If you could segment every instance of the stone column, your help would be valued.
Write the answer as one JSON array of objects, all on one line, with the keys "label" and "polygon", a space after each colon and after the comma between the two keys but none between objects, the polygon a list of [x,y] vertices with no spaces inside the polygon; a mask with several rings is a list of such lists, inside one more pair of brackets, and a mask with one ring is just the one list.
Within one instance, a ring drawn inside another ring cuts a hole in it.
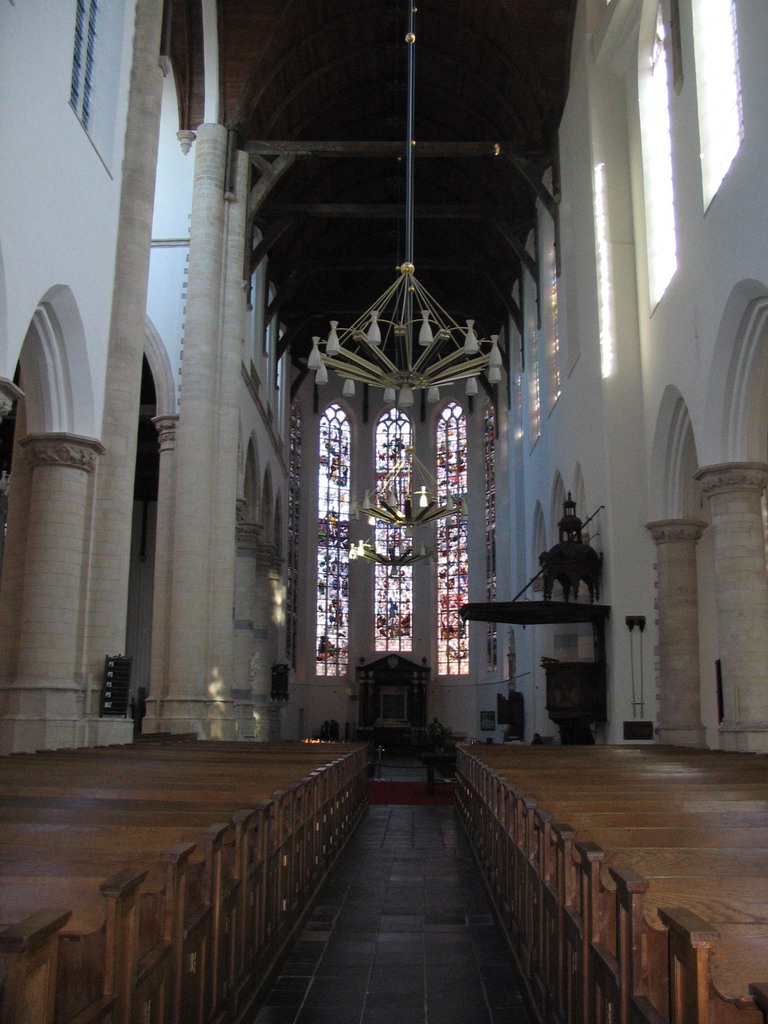
[{"label": "stone column", "polygon": [[[9,415],[12,410],[14,402],[23,396],[23,392],[9,379],[0,377],[0,422]],[[5,539],[5,527],[7,504],[7,489],[9,480],[0,480],[0,574],[3,566]]]},{"label": "stone column", "polygon": [[8,416],[12,410],[14,402],[23,397],[23,392],[11,381],[8,378],[0,377],[0,421]]},{"label": "stone column", "polygon": [[152,731],[168,687],[167,636],[170,607],[170,570],[173,539],[173,504],[175,488],[175,449],[178,415],[160,415],[153,419],[159,438],[159,468],[152,620],[152,638],[150,684],[146,714],[143,725],[143,732]]},{"label": "stone column", "polygon": [[93,559],[91,564],[87,667],[95,676],[102,673],[104,654],[125,648],[136,448],[146,317],[149,265],[163,75],[158,62],[164,0],[138,0],[136,8],[133,58],[124,151],[111,319],[106,372],[107,385],[101,437],[107,451],[101,460],[96,485],[96,510],[92,543]]},{"label": "stone column", "polygon": [[220,124],[204,124],[198,127],[191,222],[187,303],[176,453],[176,485],[172,564],[172,609],[168,622],[167,671],[168,686],[163,698],[162,726],[176,732],[193,730],[212,738],[232,738],[237,734],[231,696],[234,673],[234,626],[232,610],[235,581],[235,536],[238,454],[238,402],[245,304],[242,284],[247,173],[246,155],[238,152],[233,194],[225,195],[227,130]]},{"label": "stone column", "polygon": [[721,729],[723,748],[731,750],[768,751],[768,589],[761,496],[768,480],[768,467],[762,463],[725,463],[701,468],[696,476],[710,502],[713,535],[720,659],[722,674],[725,717]]},{"label": "stone column", "polygon": [[253,640],[253,652],[250,665],[250,684],[253,697],[254,714],[257,728],[256,732],[257,738],[263,741],[276,739],[275,732],[277,709],[273,708],[271,701],[271,667],[274,660],[274,650],[272,642],[272,622],[274,614],[272,579],[275,554],[273,544],[261,543],[258,549],[255,566]]},{"label": "stone column", "polygon": [[252,662],[255,648],[254,633],[256,610],[256,590],[257,562],[261,526],[242,517],[245,504],[241,499],[238,503],[236,579],[235,592],[234,678],[232,694],[238,722],[238,737],[244,739],[262,739],[251,683]]},{"label": "stone column", "polygon": [[4,752],[83,745],[86,738],[83,722],[89,711],[89,695],[82,671],[86,589],[83,585],[83,564],[87,564],[91,497],[91,475],[104,448],[97,440],[64,433],[28,435],[19,442],[31,469],[27,514],[28,526],[25,563],[16,622],[19,637],[15,673],[2,693],[2,714],[0,718],[0,747]]},{"label": "stone column", "polygon": [[[26,432],[25,406],[22,400],[18,405],[14,436],[12,463],[12,479],[8,495],[6,536],[3,545],[3,558],[0,570],[0,685],[8,685],[16,676],[19,640],[18,617],[24,577],[28,523],[27,508],[31,472],[28,462],[21,454],[19,440]],[[23,397],[19,389],[4,377],[0,382],[0,409],[3,418],[8,417],[15,399]]]},{"label": "stone column", "polygon": [[686,746],[706,746],[706,732],[701,722],[698,611],[698,590],[696,564],[696,545],[707,523],[686,518],[648,522],[647,526],[657,547],[658,614],[660,687],[659,719],[660,739],[664,743]]}]

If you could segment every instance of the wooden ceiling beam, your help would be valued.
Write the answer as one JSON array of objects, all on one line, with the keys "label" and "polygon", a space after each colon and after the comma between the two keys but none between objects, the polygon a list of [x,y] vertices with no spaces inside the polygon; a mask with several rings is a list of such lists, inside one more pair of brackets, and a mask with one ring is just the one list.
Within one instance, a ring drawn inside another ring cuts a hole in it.
[{"label": "wooden ceiling beam", "polygon": [[[295,156],[336,158],[401,156],[405,145],[403,141],[320,141],[286,140],[281,141],[254,140],[244,143],[243,148],[251,158],[270,156]],[[533,151],[526,147],[510,142],[416,141],[416,152],[419,157],[496,157],[503,156],[513,161],[529,160],[538,166],[551,155],[544,151]]]},{"label": "wooden ceiling beam", "polygon": [[[267,214],[282,218],[306,217],[321,218],[344,218],[395,219],[403,217],[403,204],[362,203],[280,203],[271,205],[262,211],[262,215]],[[465,219],[514,220],[520,213],[519,207],[508,204],[438,204],[418,204],[414,211],[415,217],[421,219]]]}]

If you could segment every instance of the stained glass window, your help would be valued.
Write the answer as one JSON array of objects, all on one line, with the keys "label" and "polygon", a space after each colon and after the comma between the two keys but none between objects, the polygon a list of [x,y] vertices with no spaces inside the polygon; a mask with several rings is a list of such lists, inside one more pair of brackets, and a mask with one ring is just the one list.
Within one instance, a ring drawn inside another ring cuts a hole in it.
[{"label": "stained glass window", "polygon": [[561,391],[560,344],[558,289],[557,270],[554,245],[550,251],[549,266],[549,346],[548,356],[549,372],[549,401],[550,407],[554,405],[560,397]]},{"label": "stained glass window", "polygon": [[[486,600],[490,602],[496,600],[496,486],[495,453],[496,432],[495,411],[489,402],[486,406],[484,421],[485,508],[486,560]],[[489,623],[487,633],[487,667],[489,671],[497,667],[497,629],[495,623]]]},{"label": "stained glass window", "polygon": [[316,658],[318,675],[339,675],[346,671],[348,659],[349,627],[349,595],[348,591],[350,486],[349,473],[351,440],[349,422],[339,405],[331,405],[320,418],[319,432],[318,510],[317,613],[317,649]]},{"label": "stained glass window", "polygon": [[300,488],[301,468],[301,416],[298,407],[294,405],[291,410],[290,431],[290,454],[288,504],[288,545],[286,602],[287,608],[287,621],[286,650],[289,663],[295,668],[296,662],[296,631],[298,616],[298,564],[301,492]]},{"label": "stained glass window", "polygon": [[[437,532],[438,660],[438,674],[462,675],[468,673],[469,646],[467,628],[460,616],[459,609],[468,599],[467,523],[463,513],[459,516],[440,520]],[[455,501],[463,501],[467,491],[467,438],[465,413],[456,403],[450,403],[440,414],[437,429],[437,495],[442,504],[451,495]]]},{"label": "stained glass window", "polygon": [[[375,650],[411,651],[412,647],[412,615],[413,573],[412,566],[389,567],[376,563],[374,573],[375,617]],[[375,438],[376,494],[389,493],[395,506],[402,507],[411,490],[412,460],[410,456],[412,430],[409,418],[395,407],[381,417],[377,424]],[[405,529],[377,521],[374,530],[374,545],[377,550],[400,552],[412,546],[413,541]]]}]

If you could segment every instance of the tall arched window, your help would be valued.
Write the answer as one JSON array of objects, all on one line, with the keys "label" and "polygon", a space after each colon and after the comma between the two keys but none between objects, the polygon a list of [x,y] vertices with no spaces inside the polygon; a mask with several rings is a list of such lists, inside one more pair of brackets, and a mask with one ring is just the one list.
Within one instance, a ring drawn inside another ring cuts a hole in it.
[{"label": "tall arched window", "polygon": [[548,401],[550,409],[557,402],[561,393],[560,336],[558,284],[556,253],[553,245],[549,252],[548,263],[548,310],[549,316],[547,354],[548,374]]},{"label": "tall arched window", "polygon": [[639,85],[648,256],[649,290],[652,308],[660,300],[677,268],[677,250],[669,98],[669,79],[665,40],[666,34],[661,4],[658,4],[653,37],[641,70]]},{"label": "tall arched window", "polygon": [[[469,648],[467,628],[459,614],[459,608],[468,601],[467,523],[463,512],[457,517],[451,517],[439,521],[437,537],[438,659],[438,674],[463,675],[469,672]],[[455,501],[463,502],[467,492],[467,435],[465,414],[459,405],[451,403],[440,413],[436,435],[437,469],[436,481],[438,497],[442,504],[451,495]]]},{"label": "tall arched window", "polygon": [[[496,599],[496,470],[495,463],[496,441],[496,423],[495,412],[490,401],[486,406],[484,418],[484,458],[485,480],[485,529],[486,551],[486,601],[491,602]],[[495,623],[489,623],[487,633],[487,667],[490,672],[497,667],[497,628]]]},{"label": "tall arched window", "polygon": [[734,0],[694,0],[692,5],[702,174],[703,200],[706,209],[720,186],[743,140],[743,127],[736,13]]},{"label": "tall arched window", "polygon": [[345,673],[348,663],[349,623],[349,596],[348,592],[350,491],[349,474],[351,439],[347,417],[338,405],[331,405],[320,418],[319,432],[317,601],[317,675],[334,675]]},{"label": "tall arched window", "polygon": [[[412,651],[412,619],[413,573],[412,566],[390,567],[376,563],[374,572],[375,618],[375,650]],[[376,490],[378,494],[389,493],[395,505],[402,508],[411,488],[412,459],[411,455],[412,429],[409,418],[395,407],[382,414],[377,424],[375,438]],[[393,551],[397,554],[413,544],[413,540],[404,528],[377,521],[374,532],[374,545],[377,550]]]},{"label": "tall arched window", "polygon": [[286,607],[287,614],[286,629],[286,652],[289,663],[294,667],[296,663],[296,630],[298,618],[298,565],[301,495],[300,483],[301,477],[301,415],[297,405],[291,407],[290,434],[290,456],[288,489],[288,545]]}]

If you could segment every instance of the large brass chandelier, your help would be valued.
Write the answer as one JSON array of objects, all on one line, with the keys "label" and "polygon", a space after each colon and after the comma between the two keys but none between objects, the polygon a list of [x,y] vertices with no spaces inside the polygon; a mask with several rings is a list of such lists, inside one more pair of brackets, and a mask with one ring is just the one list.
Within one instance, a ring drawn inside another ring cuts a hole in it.
[{"label": "large brass chandelier", "polygon": [[331,321],[327,339],[314,337],[307,368],[315,371],[315,385],[327,384],[329,369],[343,380],[343,395],[354,396],[356,382],[382,389],[384,402],[404,409],[413,405],[415,391],[425,390],[428,402],[438,402],[441,388],[464,380],[466,395],[478,393],[478,377],[485,371],[489,384],[501,381],[502,358],[498,345],[498,334],[486,339],[478,337],[473,319],[460,326],[416,279],[413,258],[414,211],[413,165],[416,142],[414,134],[415,50],[415,7],[410,6],[406,40],[408,46],[407,129],[405,152],[405,258],[395,282],[359,316],[351,326],[339,329],[338,321]]}]

